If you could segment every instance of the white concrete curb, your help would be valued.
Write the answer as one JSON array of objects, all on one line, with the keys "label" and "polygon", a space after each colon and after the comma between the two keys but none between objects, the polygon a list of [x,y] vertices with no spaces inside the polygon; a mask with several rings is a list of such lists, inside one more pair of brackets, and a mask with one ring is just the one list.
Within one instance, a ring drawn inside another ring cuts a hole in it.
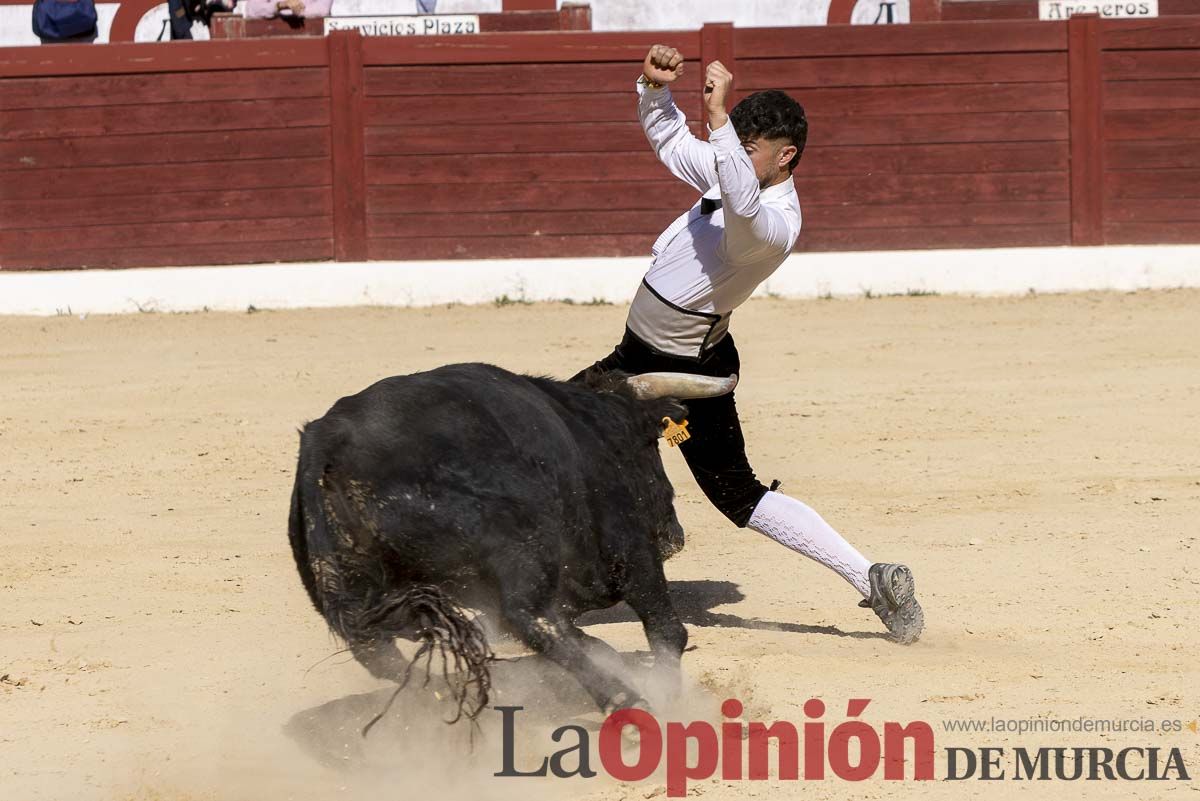
[{"label": "white concrete curb", "polygon": [[[0,314],[40,315],[231,310],[372,305],[425,306],[452,303],[487,303],[506,295],[512,299],[626,302],[631,298],[648,263],[646,258],[558,259],[277,264],[269,265],[0,273]],[[1200,245],[819,253],[793,255],[758,292],[796,298],[920,292],[978,295],[1007,295],[1024,293],[1200,287]]]}]

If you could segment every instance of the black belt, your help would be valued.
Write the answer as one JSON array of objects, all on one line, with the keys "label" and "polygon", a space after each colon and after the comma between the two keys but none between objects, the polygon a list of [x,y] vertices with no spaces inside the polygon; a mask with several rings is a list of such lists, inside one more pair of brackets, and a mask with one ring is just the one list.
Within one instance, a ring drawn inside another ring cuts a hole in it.
[{"label": "black belt", "polygon": [[702,198],[700,202],[700,211],[701,215],[710,215],[715,211],[722,208],[722,199],[716,199]]}]

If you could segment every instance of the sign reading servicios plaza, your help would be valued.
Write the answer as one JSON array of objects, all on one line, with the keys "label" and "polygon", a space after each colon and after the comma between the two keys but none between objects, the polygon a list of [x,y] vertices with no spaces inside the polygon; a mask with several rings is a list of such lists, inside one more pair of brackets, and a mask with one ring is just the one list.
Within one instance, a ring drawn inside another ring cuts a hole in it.
[{"label": "sign reading servicios plaza", "polygon": [[1104,18],[1122,19],[1127,18],[1144,18],[1159,17],[1158,0],[1039,0],[1039,19],[1044,20],[1065,20],[1076,14],[1098,14]]},{"label": "sign reading servicios plaza", "polygon": [[395,16],[360,16],[326,17],[324,29],[326,34],[334,31],[355,29],[365,36],[398,36],[476,34],[480,32],[479,15],[400,15]]}]

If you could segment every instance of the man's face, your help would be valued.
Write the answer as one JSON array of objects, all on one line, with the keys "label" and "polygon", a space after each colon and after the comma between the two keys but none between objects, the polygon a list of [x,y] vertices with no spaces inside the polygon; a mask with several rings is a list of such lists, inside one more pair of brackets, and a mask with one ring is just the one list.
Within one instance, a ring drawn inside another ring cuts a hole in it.
[{"label": "man's face", "polygon": [[795,147],[785,138],[769,139],[755,136],[755,138],[743,140],[742,144],[753,165],[761,190],[784,180],[788,174],[786,165],[795,154]]}]

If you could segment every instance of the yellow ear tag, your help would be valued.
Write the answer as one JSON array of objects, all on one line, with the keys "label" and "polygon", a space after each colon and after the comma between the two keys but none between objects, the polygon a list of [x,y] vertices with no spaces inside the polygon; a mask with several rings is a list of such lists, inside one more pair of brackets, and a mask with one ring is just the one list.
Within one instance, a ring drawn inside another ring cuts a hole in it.
[{"label": "yellow ear tag", "polygon": [[678,424],[669,417],[665,417],[661,419],[665,428],[662,435],[668,442],[671,447],[677,446],[690,439],[691,435],[687,430],[688,422],[686,419]]}]

